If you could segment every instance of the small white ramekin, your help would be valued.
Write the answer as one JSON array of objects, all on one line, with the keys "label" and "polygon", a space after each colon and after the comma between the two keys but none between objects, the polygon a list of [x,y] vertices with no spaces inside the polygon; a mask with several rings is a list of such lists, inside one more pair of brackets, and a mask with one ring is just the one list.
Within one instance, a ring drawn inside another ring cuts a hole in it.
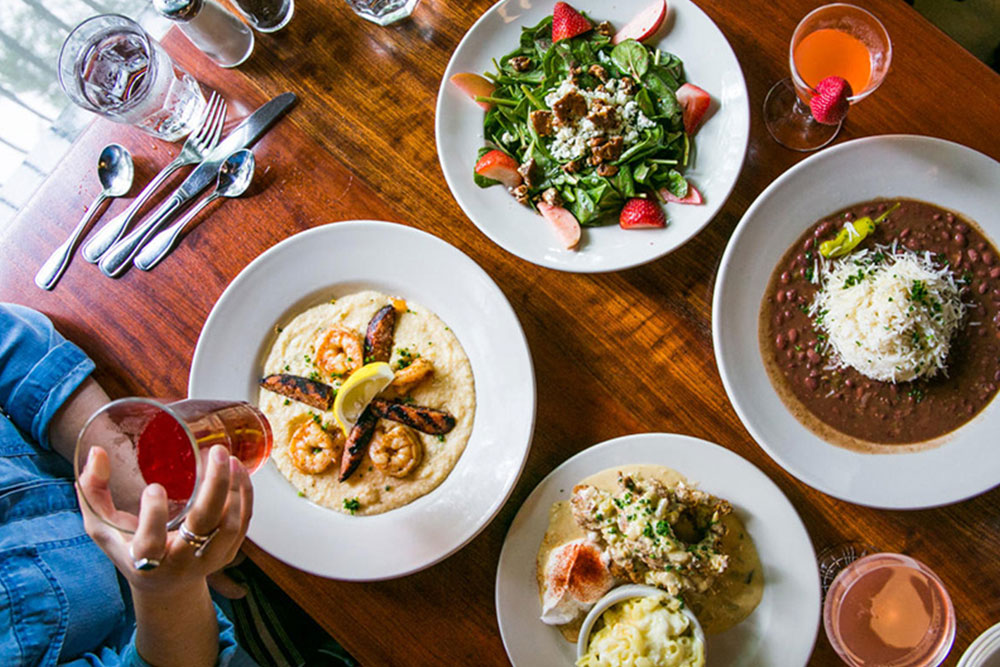
[{"label": "small white ramekin", "polygon": [[[608,609],[615,604],[624,600],[635,598],[668,596],[666,592],[653,586],[633,584],[629,584],[613,588],[598,601],[586,616],[580,628],[577,644],[577,659],[581,658],[587,652],[591,631],[598,618]],[[691,622],[695,637],[699,639],[706,648],[706,665],[707,663],[707,647],[702,627],[694,613],[686,605],[680,610]]]}]

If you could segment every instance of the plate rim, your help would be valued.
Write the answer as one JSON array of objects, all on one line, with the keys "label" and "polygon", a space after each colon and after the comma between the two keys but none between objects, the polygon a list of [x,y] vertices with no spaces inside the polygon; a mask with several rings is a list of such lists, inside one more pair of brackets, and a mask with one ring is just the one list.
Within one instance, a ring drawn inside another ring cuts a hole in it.
[{"label": "plate rim", "polygon": [[[472,36],[475,30],[494,13],[498,13],[501,6],[509,4],[516,0],[499,0],[485,10],[467,30],[452,52],[443,72],[435,105],[435,145],[438,157],[438,165],[444,177],[450,193],[467,219],[492,243],[506,252],[524,261],[546,268],[570,273],[587,274],[608,273],[626,270],[647,264],[662,258],[680,249],[705,230],[715,219],[729,200],[742,174],[750,146],[752,113],[749,92],[742,66],[727,36],[710,16],[692,0],[685,0],[696,11],[700,13],[714,26],[726,48],[726,52],[736,64],[735,71],[739,78],[740,88],[747,111],[740,127],[744,139],[739,161],[730,184],[718,199],[718,205],[708,213],[698,227],[676,246],[650,256],[598,267],[570,266],[542,257],[530,258],[500,242],[499,238],[485,226],[477,222],[472,213],[472,209],[453,185],[447,171],[441,141],[443,131],[441,118],[446,96],[445,90],[457,56]],[[677,11],[673,3],[668,3],[668,12],[665,22],[670,20],[670,13]],[[665,39],[665,34],[657,43]]]},{"label": "plate rim", "polygon": [[[731,235],[721,258],[713,289],[712,322],[713,350],[718,371],[728,398],[741,423],[758,446],[780,467],[804,484],[834,498],[862,506],[887,510],[908,510],[929,509],[958,503],[980,495],[1000,485],[1000,478],[991,486],[952,496],[948,499],[917,503],[904,501],[893,503],[859,499],[848,490],[841,490],[795,465],[790,464],[765,442],[741,402],[729,375],[726,352],[721,344],[722,306],[720,297],[733,262],[734,248],[749,228],[747,222],[775,191],[817,162],[873,144],[913,143],[960,151],[995,162],[995,158],[958,142],[934,136],[918,134],[894,133],[855,138],[811,154],[777,176],[754,200],[746,210]],[[899,453],[888,453],[869,456],[888,456],[907,455]],[[758,335],[755,329],[753,336],[755,342]],[[942,437],[953,435],[954,431]],[[826,442],[831,447],[838,446]]]},{"label": "plate rim", "polygon": [[518,464],[505,484],[503,493],[494,498],[482,514],[486,518],[455,543],[432,558],[376,576],[359,576],[336,574],[297,564],[284,557],[276,555],[262,545],[259,540],[253,540],[256,546],[287,565],[311,574],[340,581],[363,582],[384,581],[408,576],[437,565],[462,549],[483,532],[495,519],[513,492],[524,470],[532,447],[537,416],[537,384],[531,352],[523,327],[509,300],[491,276],[465,252],[436,235],[405,224],[373,219],[352,219],[327,222],[302,230],[283,239],[263,251],[239,271],[216,300],[202,326],[195,347],[188,376],[188,395],[192,395],[196,370],[202,365],[201,356],[205,354],[202,342],[209,325],[214,325],[224,299],[232,299],[242,282],[271,256],[305,237],[333,233],[345,233],[357,228],[380,229],[393,233],[411,234],[441,245],[445,250],[457,253],[456,257],[482,276],[515,326],[518,346],[523,351],[526,363],[522,370],[526,372],[525,378],[529,383],[527,394],[529,418],[525,422],[525,444]]},{"label": "plate rim", "polygon": [[[501,618],[501,566],[505,559],[511,558],[508,552],[511,533],[529,502],[537,495],[542,495],[558,473],[578,459],[594,455],[594,451],[610,449],[633,442],[652,441],[659,439],[675,440],[697,447],[708,446],[722,455],[735,457],[746,465],[774,490],[796,519],[800,534],[812,557],[810,561],[812,565],[814,600],[811,626],[813,631],[809,644],[809,656],[814,651],[819,632],[822,604],[821,583],[814,545],[800,514],[789,498],[767,474],[752,462],[733,450],[708,440],[686,434],[662,432],[637,432],[614,437],[589,446],[564,460],[543,477],[525,498],[507,530],[498,560],[494,585],[494,607],[498,627],[507,657],[514,664]],[[523,521],[529,521],[526,514]]]}]

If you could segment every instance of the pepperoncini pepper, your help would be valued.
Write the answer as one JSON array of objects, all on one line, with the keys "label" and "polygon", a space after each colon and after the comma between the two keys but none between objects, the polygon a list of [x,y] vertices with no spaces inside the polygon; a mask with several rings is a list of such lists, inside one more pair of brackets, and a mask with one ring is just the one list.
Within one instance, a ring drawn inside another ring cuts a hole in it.
[{"label": "pepperoncini pepper", "polygon": [[885,220],[901,204],[897,202],[874,220],[868,216],[862,217],[855,221],[845,223],[835,238],[822,242],[819,248],[820,254],[826,258],[845,256],[852,251],[868,236],[875,230],[876,225]]}]

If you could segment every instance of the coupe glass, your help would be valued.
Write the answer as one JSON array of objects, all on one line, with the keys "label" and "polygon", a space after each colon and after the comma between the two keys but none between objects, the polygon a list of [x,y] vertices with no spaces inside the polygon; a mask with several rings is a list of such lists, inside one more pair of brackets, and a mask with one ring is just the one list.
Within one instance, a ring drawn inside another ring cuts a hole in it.
[{"label": "coupe glass", "polygon": [[791,77],[781,80],[772,87],[764,101],[763,118],[768,131],[777,142],[791,149],[804,152],[815,150],[827,145],[838,135],[843,122],[833,125],[819,123],[811,115],[809,104],[816,92],[815,86],[827,76],[838,76],[850,82],[853,93],[847,100],[852,105],[867,97],[882,83],[891,63],[892,47],[889,35],[880,21],[868,11],[849,4],[837,3],[819,7],[805,16],[795,29],[789,48],[789,62]]},{"label": "coupe glass", "polygon": [[213,445],[222,444],[252,473],[268,458],[272,443],[271,427],[264,415],[249,403],[223,400],[186,399],[170,403],[146,398],[125,398],[110,403],[91,416],[78,437],[74,459],[75,474],[78,480],[93,447],[101,446],[110,458],[109,490],[116,512],[104,512],[101,504],[83,494],[88,506],[102,520],[124,532],[135,532],[141,496],[148,483],[159,483],[164,486],[168,500],[168,530],[178,526],[194,502],[204,474],[206,453]]},{"label": "coupe glass", "polygon": [[[836,652],[849,667],[937,667],[947,656],[955,639],[956,621],[952,602],[941,580],[927,566],[912,558],[894,553],[867,553],[842,567],[829,585],[823,607],[823,622],[828,639]],[[869,547],[855,544],[839,546],[833,551],[842,555],[865,552]],[[825,581],[831,563],[828,550],[826,559],[821,555],[821,571]]]}]

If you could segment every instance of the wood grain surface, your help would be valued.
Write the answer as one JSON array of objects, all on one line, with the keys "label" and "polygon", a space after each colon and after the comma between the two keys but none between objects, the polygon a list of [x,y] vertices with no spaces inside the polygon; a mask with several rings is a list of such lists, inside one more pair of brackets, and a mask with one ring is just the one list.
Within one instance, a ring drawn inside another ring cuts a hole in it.
[{"label": "wood grain surface", "polygon": [[[508,503],[479,537],[453,557],[421,573],[393,581],[363,584],[330,581],[304,574],[247,545],[251,557],[365,665],[507,664],[494,612],[495,567],[507,528],[524,498],[549,471],[581,449],[622,434],[649,431],[679,432],[721,443],[757,465],[777,483],[801,514],[816,549],[856,538],[921,559],[943,578],[955,604],[959,630],[948,664],[953,664],[976,635],[1000,620],[1000,489],[950,507],[910,512],[873,510],[830,498],[798,482],[767,457],[744,429],[725,396],[713,357],[710,322],[713,281],[725,244],[744,211],[769,182],[803,157],[772,142],[758,114],[770,84],[787,75],[787,45],[798,19],[820,3],[815,0],[699,2],[731,42],[747,79],[753,118],[747,162],[732,196],[709,227],[677,252],[643,267],[608,275],[572,275],[535,267],[497,248],[464,217],[447,188],[437,161],[433,132],[434,104],[445,64],[464,33],[491,3],[422,0],[411,20],[383,29],[357,19],[341,0],[297,0],[294,20],[281,32],[258,36],[254,56],[236,71],[218,69],[173,31],[164,42],[181,65],[230,99],[232,122],[272,96],[291,89],[302,101],[257,145],[258,175],[247,198],[214,203],[179,249],[150,274],[134,270],[114,282],[77,257],[54,292],[45,294],[31,282],[37,267],[69,231],[98,190],[94,164],[101,146],[114,139],[133,151],[142,183],[180,149],[123,126],[97,119],[15,221],[0,233],[0,299],[30,305],[46,313],[96,360],[99,380],[115,395],[179,396],[185,394],[188,368],[201,325],[226,284],[254,257],[294,232],[332,221],[364,217],[402,222],[435,234],[469,254],[497,281],[522,321],[533,356],[539,391],[535,438],[527,466]],[[858,0],[882,19],[894,41],[893,67],[880,90],[853,109],[837,143],[856,137],[893,133],[927,134],[957,141],[1000,159],[1000,78],[899,0]],[[821,629],[810,665],[836,665],[838,661]],[[115,201],[103,219],[125,208],[127,201]]]}]

